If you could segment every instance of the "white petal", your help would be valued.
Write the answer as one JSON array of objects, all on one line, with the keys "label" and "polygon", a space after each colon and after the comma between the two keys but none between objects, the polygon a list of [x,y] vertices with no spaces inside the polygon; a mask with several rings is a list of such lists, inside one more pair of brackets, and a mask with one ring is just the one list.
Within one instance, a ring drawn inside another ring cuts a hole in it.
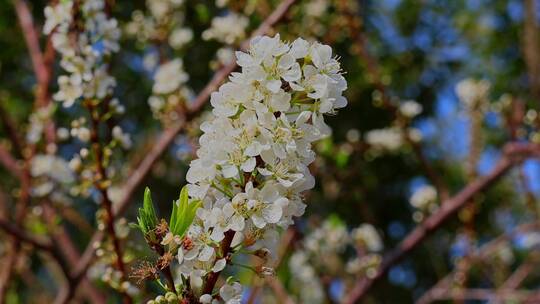
[{"label": "white petal", "polygon": [[238,169],[236,166],[232,165],[225,165],[224,167],[223,165],[222,172],[224,177],[227,178],[235,177],[238,173]]},{"label": "white petal", "polygon": [[254,169],[256,165],[256,159],[253,157],[251,157],[243,163],[241,167],[241,169],[245,172],[252,172]]},{"label": "white petal", "polygon": [[192,248],[192,249],[185,253],[184,258],[186,260],[193,260],[199,253],[200,249],[201,248],[197,247]]},{"label": "white petal", "polygon": [[254,225],[258,228],[264,228],[266,225],[266,223],[263,217],[259,216],[255,214],[254,213],[251,217],[251,219]]},{"label": "white petal", "polygon": [[212,256],[214,253],[214,248],[207,245],[205,245],[203,249],[201,251],[199,255],[199,260],[204,262],[209,261]]},{"label": "white petal", "polygon": [[245,220],[243,216],[239,215],[235,215],[231,218],[230,225],[230,229],[234,231],[241,231],[244,229],[245,225]]},{"label": "white petal", "polygon": [[275,79],[267,82],[266,87],[269,90],[273,93],[277,93],[281,87],[281,81],[279,80],[275,80]]},{"label": "white petal", "polygon": [[183,249],[179,249],[178,251],[177,258],[179,264],[182,264],[184,259],[184,256]]},{"label": "white petal", "polygon": [[262,210],[262,214],[267,223],[276,223],[281,219],[282,215],[282,209],[280,205],[270,203]]},{"label": "white petal", "polygon": [[212,269],[213,272],[219,272],[223,270],[225,268],[226,264],[226,259],[222,258],[224,259],[217,260]]}]

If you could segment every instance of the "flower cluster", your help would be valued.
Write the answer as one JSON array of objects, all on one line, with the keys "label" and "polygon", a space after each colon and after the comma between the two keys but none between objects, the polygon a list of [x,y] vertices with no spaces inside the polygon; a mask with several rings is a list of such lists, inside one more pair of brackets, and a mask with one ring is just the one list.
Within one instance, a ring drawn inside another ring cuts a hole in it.
[{"label": "flower cluster", "polygon": [[407,118],[411,119],[415,117],[421,113],[423,109],[422,105],[413,100],[408,100],[401,102],[399,105],[399,111],[401,115]]},{"label": "flower cluster", "polygon": [[146,6],[150,14],[146,15],[140,10],[133,11],[132,20],[125,26],[125,32],[131,36],[135,36],[140,43],[144,43],[149,41],[166,42],[175,50],[179,50],[185,47],[193,38],[193,31],[184,24],[185,17],[184,6],[184,0],[146,0]]},{"label": "flower cluster", "polygon": [[39,108],[35,112],[30,115],[29,120],[30,123],[26,135],[26,141],[31,144],[36,144],[41,140],[45,127],[47,121],[51,118],[54,113],[54,107],[51,103],[48,106]]},{"label": "flower cluster", "polygon": [[[116,82],[114,78],[108,74],[107,58],[114,52],[119,50],[118,40],[120,35],[116,20],[107,16],[104,11],[105,5],[104,0],[87,0],[78,8],[84,17],[84,22],[81,26],[82,28],[71,32],[73,1],[61,1],[53,7],[46,7],[45,12],[47,19],[44,29],[45,34],[52,34],[52,41],[55,48],[62,56],[60,64],[65,71],[70,74],[60,76],[58,82],[60,89],[54,96],[55,100],[62,102],[65,107],[72,106],[78,99],[102,99],[111,94]],[[76,40],[71,36],[76,34]]]},{"label": "flower cluster", "polygon": [[149,98],[148,102],[154,117],[163,123],[167,124],[179,118],[177,111],[180,104],[192,99],[193,94],[187,85],[189,75],[185,72],[182,59],[178,58],[170,60],[164,56],[164,47],[169,46],[175,51],[182,51],[193,39],[193,31],[184,25],[185,13],[185,4],[183,0],[165,0],[153,1],[147,0],[146,5],[149,12],[146,16],[142,11],[137,10],[132,15],[132,20],[125,26],[125,31],[128,36],[134,36],[141,44],[150,41],[155,44],[156,49],[148,49],[143,59],[145,68],[153,73],[154,84],[152,88],[152,94]]},{"label": "flower cluster", "polygon": [[293,223],[293,217],[302,215],[305,207],[300,193],[314,186],[314,180],[307,167],[315,158],[311,143],[330,134],[330,128],[325,124],[323,115],[333,113],[347,103],[342,93],[346,88],[346,82],[342,75],[339,62],[333,56],[329,46],[298,39],[291,43],[283,42],[277,34],[275,37],[257,37],[252,40],[248,52],[236,52],[237,60],[243,70],[232,74],[231,79],[212,94],[213,117],[200,126],[204,133],[200,139],[200,147],[197,153],[198,159],[192,161],[187,176],[190,198],[202,201],[202,207],[197,210],[197,216],[190,227],[178,253],[180,272],[191,280],[191,288],[200,290],[203,276],[210,272],[220,272],[226,265],[226,253],[219,251],[219,242],[232,241],[233,250],[242,246],[255,250],[267,250],[272,254],[278,238],[278,230],[286,228]]},{"label": "flower cluster", "polygon": [[174,59],[174,60],[164,63],[158,67],[154,75],[154,84],[152,90],[152,95],[148,100],[150,107],[155,118],[160,120],[165,123],[179,119],[177,111],[175,111],[181,103],[191,99],[192,93],[190,89],[185,84],[189,78],[188,74],[184,72],[183,65],[183,61],[179,58]]},{"label": "flower cluster", "polygon": [[[293,279],[293,289],[297,291],[299,303],[325,303],[325,287],[320,277],[343,281],[352,280],[357,275],[373,276],[381,261],[381,257],[379,253],[383,248],[383,244],[379,234],[372,225],[363,224],[349,232],[346,227],[337,217],[330,217],[318,228],[309,233],[302,242],[302,247],[294,252],[289,261],[289,266]],[[355,253],[345,265],[343,261],[351,247]]]},{"label": "flower cluster", "polygon": [[[39,197],[42,197],[48,195],[63,196],[63,191],[53,191],[56,187],[67,186],[75,181],[74,175],[67,162],[62,158],[52,155],[40,154],[33,157],[31,163],[31,168],[30,172],[33,179],[34,186],[32,190],[32,195]],[[59,201],[66,201],[63,198]]]}]

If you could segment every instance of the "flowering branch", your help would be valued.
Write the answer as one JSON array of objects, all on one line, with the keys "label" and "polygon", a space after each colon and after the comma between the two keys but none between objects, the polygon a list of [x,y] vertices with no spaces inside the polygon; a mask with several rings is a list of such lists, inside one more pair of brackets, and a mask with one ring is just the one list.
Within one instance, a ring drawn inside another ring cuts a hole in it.
[{"label": "flowering branch", "polygon": [[[234,61],[219,70],[201,92],[197,96],[181,120],[175,123],[163,132],[152,146],[152,148],[138,165],[129,175],[128,179],[122,187],[122,197],[115,206],[114,215],[117,216],[123,214],[127,209],[135,192],[150,172],[156,162],[166,150],[168,146],[172,143],[177,134],[181,132],[188,121],[199,113],[203,108],[210,95],[237,66]],[[262,35],[283,18],[288,10],[295,0],[284,0],[265,20],[254,33],[254,35]],[[98,231],[92,237],[82,256],[75,270],[77,275],[74,277],[79,277],[83,276],[92,261],[95,249],[91,244],[101,241],[104,236],[102,232]],[[242,45],[246,46],[247,42]]]},{"label": "flowering branch", "polygon": [[398,262],[419,245],[432,233],[438,229],[451,217],[462,208],[477,194],[487,189],[514,166],[522,162],[524,158],[533,157],[540,157],[540,147],[534,144],[510,143],[503,148],[503,155],[494,168],[488,175],[478,178],[469,184],[458,193],[443,203],[440,209],[431,215],[406,236],[403,240],[394,250],[387,254],[376,275],[370,278],[365,277],[357,281],[354,287],[346,297],[343,303],[347,304],[351,304],[356,302],[364,297],[374,283],[382,278],[391,267]]}]

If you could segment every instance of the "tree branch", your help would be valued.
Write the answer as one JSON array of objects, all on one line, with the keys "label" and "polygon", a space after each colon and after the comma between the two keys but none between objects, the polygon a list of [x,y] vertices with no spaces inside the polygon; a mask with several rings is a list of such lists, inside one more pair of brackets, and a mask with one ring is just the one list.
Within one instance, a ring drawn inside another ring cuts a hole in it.
[{"label": "tree branch", "polygon": [[431,215],[423,222],[407,235],[399,245],[385,257],[375,276],[371,278],[364,277],[356,282],[353,288],[346,297],[343,303],[348,304],[354,303],[361,299],[366,294],[376,281],[382,279],[389,269],[407,255],[427,238],[432,233],[438,229],[450,218],[458,211],[465,206],[468,201],[477,194],[487,189],[516,164],[520,162],[527,157],[536,157],[540,156],[540,149],[539,145],[518,143],[508,143],[503,149],[503,155],[494,168],[488,175],[479,178],[470,183],[457,194],[443,203],[440,209]]},{"label": "tree branch", "polygon": [[[466,257],[473,263],[478,261],[482,261],[487,259],[498,250],[503,243],[507,242],[517,235],[539,229],[540,227],[538,222],[532,222],[530,223],[522,224],[511,231],[511,232],[503,234],[490,241]],[[454,272],[451,272],[447,275],[421,296],[416,302],[418,304],[428,304],[438,298],[440,294],[446,292],[452,284],[453,280]]]}]

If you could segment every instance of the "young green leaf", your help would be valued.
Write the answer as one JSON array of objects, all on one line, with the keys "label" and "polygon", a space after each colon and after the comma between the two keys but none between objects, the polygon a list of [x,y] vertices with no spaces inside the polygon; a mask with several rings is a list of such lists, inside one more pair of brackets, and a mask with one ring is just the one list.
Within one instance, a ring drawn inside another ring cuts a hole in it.
[{"label": "young green leaf", "polygon": [[143,206],[148,217],[149,223],[151,227],[155,227],[158,223],[158,219],[153,205],[150,189],[146,187],[144,195],[144,199]]},{"label": "young green leaf", "polygon": [[156,227],[158,220],[153,204],[150,191],[148,187],[147,187],[144,194],[143,207],[138,209],[137,225],[143,233],[145,235]]},{"label": "young green leaf", "polygon": [[201,201],[199,200],[189,203],[188,191],[186,186],[184,186],[181,191],[179,199],[173,202],[173,207],[169,225],[172,233],[179,236],[184,236],[184,235],[195,217],[196,211],[201,205]]}]

